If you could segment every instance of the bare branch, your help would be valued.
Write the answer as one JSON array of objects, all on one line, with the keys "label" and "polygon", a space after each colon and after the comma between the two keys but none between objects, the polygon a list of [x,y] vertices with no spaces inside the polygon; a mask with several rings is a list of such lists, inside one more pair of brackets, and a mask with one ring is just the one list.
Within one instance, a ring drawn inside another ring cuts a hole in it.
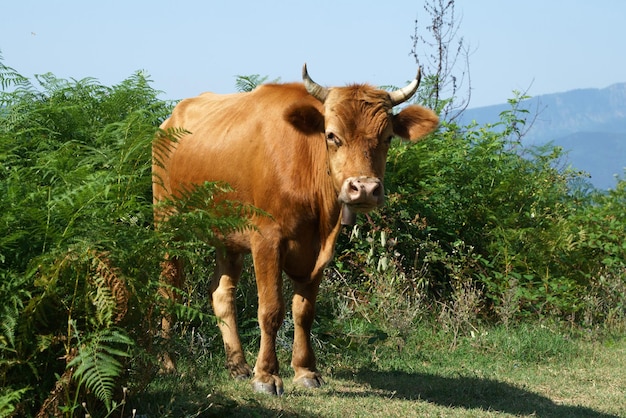
[{"label": "bare branch", "polygon": [[426,76],[430,83],[431,87],[427,97],[422,97],[428,105],[437,110],[445,120],[451,121],[458,117],[468,106],[471,93],[469,57],[469,49],[466,45],[463,37],[459,36],[459,30],[462,19],[456,17],[454,0],[430,0],[425,3],[424,8],[431,20],[425,29],[431,35],[427,38],[420,34],[419,22],[416,18],[414,32],[411,37],[413,44],[410,54],[414,57],[417,63],[424,66]]}]

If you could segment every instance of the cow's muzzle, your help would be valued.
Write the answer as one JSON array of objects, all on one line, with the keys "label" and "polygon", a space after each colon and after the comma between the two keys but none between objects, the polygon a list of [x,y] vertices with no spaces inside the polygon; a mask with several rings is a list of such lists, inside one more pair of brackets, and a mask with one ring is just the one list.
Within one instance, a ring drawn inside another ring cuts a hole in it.
[{"label": "cow's muzzle", "polygon": [[339,196],[339,201],[344,204],[344,215],[348,212],[368,212],[380,206],[384,203],[384,187],[380,179],[371,177],[350,177],[344,181]]}]

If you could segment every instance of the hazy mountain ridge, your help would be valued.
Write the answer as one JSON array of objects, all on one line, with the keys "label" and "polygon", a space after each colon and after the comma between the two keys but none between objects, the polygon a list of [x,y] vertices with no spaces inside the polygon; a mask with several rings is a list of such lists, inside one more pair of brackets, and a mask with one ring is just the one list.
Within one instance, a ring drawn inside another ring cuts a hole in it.
[{"label": "hazy mountain ridge", "polygon": [[[623,176],[626,165],[626,83],[618,83],[603,89],[580,89],[559,93],[538,96],[521,102],[521,107],[528,110],[528,131],[524,139],[527,144],[542,144],[550,142],[563,147],[568,153],[567,160],[573,167],[590,173],[591,177],[590,181],[597,187],[603,189],[612,188],[616,185],[615,174]],[[509,104],[491,106],[469,109],[464,112],[461,123],[468,123],[474,120],[481,124],[498,122],[500,112],[510,109]]]}]

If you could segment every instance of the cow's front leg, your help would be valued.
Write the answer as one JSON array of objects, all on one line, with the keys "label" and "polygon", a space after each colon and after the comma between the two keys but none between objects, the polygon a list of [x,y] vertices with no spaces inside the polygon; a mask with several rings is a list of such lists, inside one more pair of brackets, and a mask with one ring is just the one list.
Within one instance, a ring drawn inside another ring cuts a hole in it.
[{"label": "cow's front leg", "polygon": [[294,382],[295,384],[309,388],[316,388],[321,386],[324,382],[320,374],[316,368],[316,361],[311,342],[311,330],[315,314],[315,304],[321,277],[309,283],[305,283],[295,282],[292,309],[294,324],[294,340],[291,366],[295,371]]},{"label": "cow's front leg", "polygon": [[258,392],[279,395],[283,394],[283,382],[279,375],[279,365],[276,353],[276,339],[278,331],[284,319],[285,311],[285,305],[282,292],[282,275],[279,246],[266,239],[262,239],[252,248],[258,293],[258,318],[261,334],[260,349],[254,371],[253,388]]}]

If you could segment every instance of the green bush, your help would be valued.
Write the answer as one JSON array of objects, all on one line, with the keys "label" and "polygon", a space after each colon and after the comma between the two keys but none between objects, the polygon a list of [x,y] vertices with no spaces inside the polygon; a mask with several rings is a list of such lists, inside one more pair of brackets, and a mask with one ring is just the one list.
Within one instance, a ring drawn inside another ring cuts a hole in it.
[{"label": "green bush", "polygon": [[153,304],[158,264],[162,251],[152,228],[150,146],[158,125],[168,114],[170,105],[158,99],[144,74],[138,73],[114,87],[106,87],[91,79],[66,81],[47,74],[34,77],[38,86],[0,63],[0,77],[4,90],[0,94],[0,266],[0,306],[3,326],[0,336],[0,385],[15,394],[6,405],[27,416],[42,411],[71,414],[90,391],[109,411],[116,406],[117,379],[122,373],[122,362],[136,348],[132,335],[140,333],[127,326],[131,319],[146,315]]},{"label": "green bush", "polygon": [[577,322],[616,315],[623,303],[619,295],[624,286],[624,214],[619,208],[624,204],[624,181],[620,181],[616,190],[605,193],[600,191],[580,192],[581,174],[572,168],[561,169],[562,149],[552,146],[524,146],[523,135],[526,113],[518,106],[525,97],[510,99],[511,109],[502,113],[500,122],[494,125],[479,126],[475,124],[460,126],[444,122],[440,130],[418,144],[394,143],[389,155],[386,178],[387,204],[380,212],[362,217],[352,231],[341,236],[334,268],[352,284],[359,283],[363,292],[376,291],[382,268],[392,265],[401,275],[396,291],[405,293],[411,291],[421,298],[426,294],[432,303],[442,306],[468,301],[467,290],[481,295],[473,303],[477,316],[506,322],[523,317],[555,316]]},{"label": "green bush", "polygon": [[[159,298],[160,263],[167,251],[188,261],[191,287],[199,275],[206,280],[203,264],[208,246],[190,238],[199,230],[216,233],[244,227],[243,206],[232,202],[215,203],[208,211],[188,210],[173,217],[156,232],[153,227],[152,188],[152,143],[160,124],[171,111],[171,104],[159,99],[144,73],[138,73],[110,88],[92,79],[60,80],[50,74],[35,77],[35,84],[0,62],[0,80],[4,90],[0,94],[0,293],[0,410],[34,416],[38,410],[46,415],[70,415],[86,401],[91,415],[123,407],[122,379],[131,357],[135,364],[134,377],[139,383],[156,370],[156,353],[145,354],[152,345],[161,309],[171,309],[185,319],[206,318],[204,305],[185,300],[174,305]],[[214,195],[226,189],[223,185],[205,184],[165,203],[164,211],[176,211],[187,205],[211,203]],[[185,132],[162,132],[161,136],[173,142]],[[174,242],[174,235],[187,238],[166,248],[163,242]]]}]

